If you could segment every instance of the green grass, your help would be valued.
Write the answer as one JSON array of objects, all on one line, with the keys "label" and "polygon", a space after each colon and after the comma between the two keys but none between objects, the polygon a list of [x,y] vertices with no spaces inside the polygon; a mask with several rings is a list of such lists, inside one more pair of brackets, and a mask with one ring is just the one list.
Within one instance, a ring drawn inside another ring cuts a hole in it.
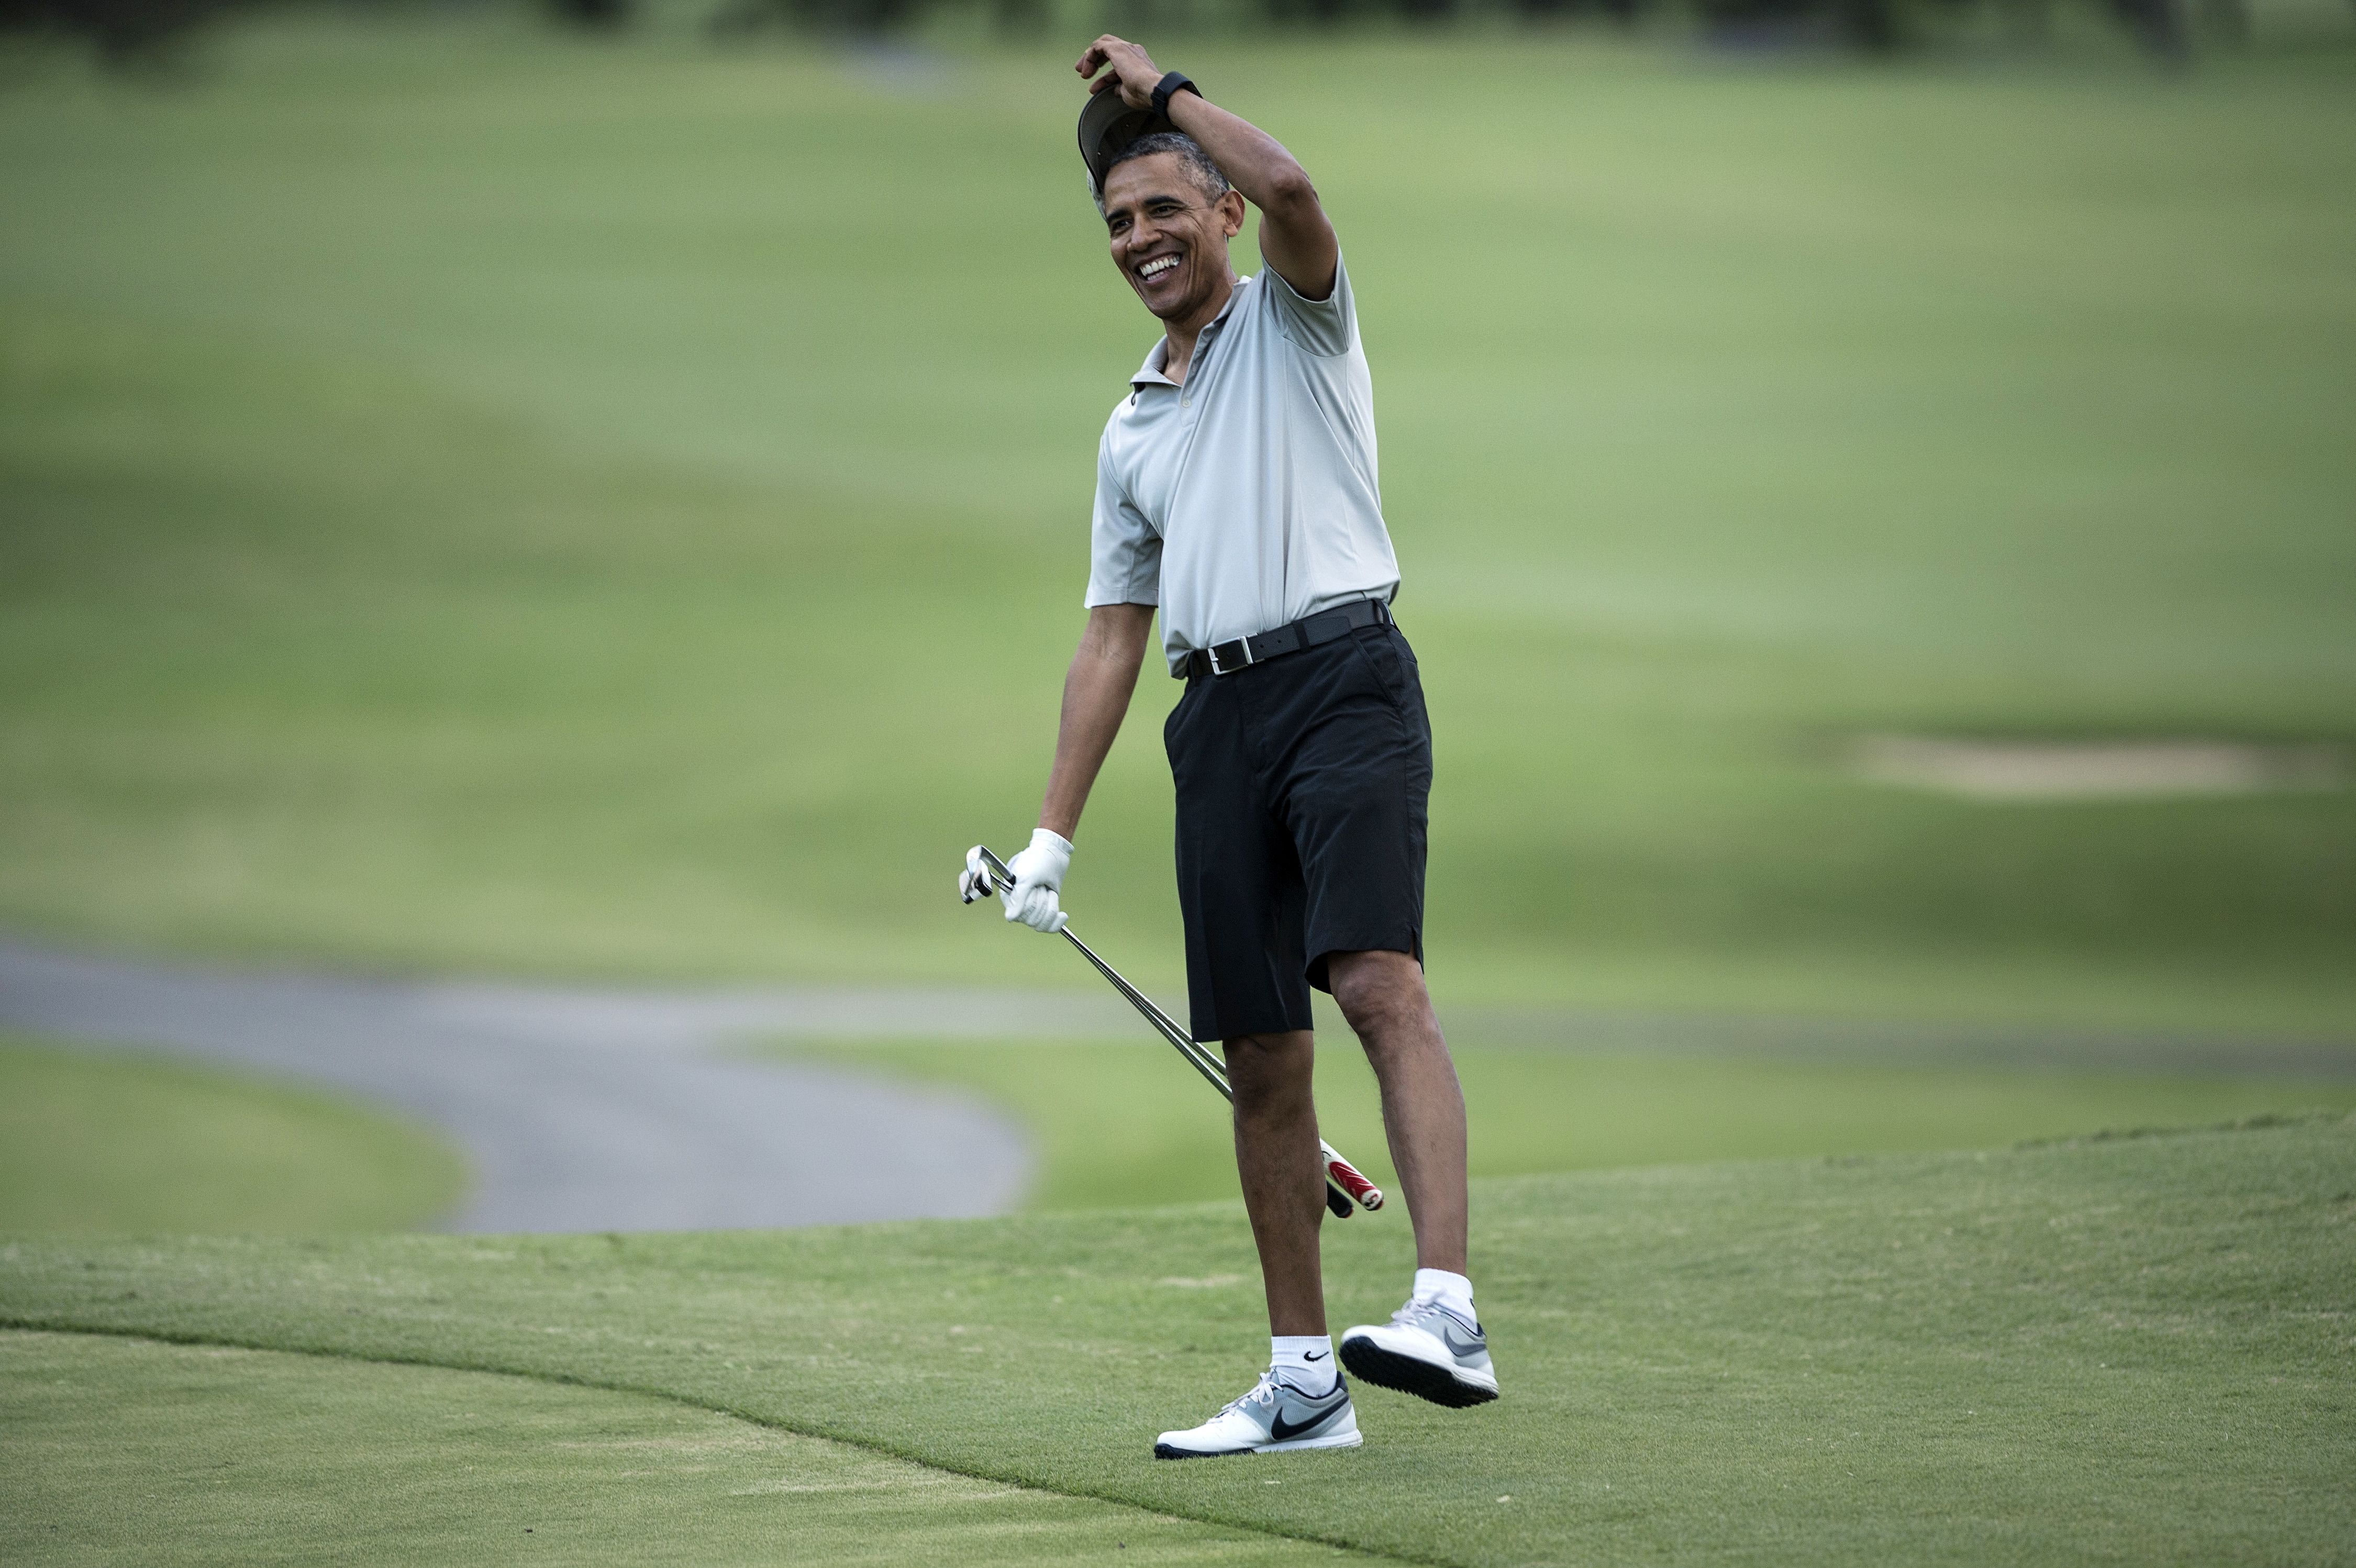
[{"label": "green grass", "polygon": [[1295,1542],[957,1476],[659,1398],[585,1389],[551,1380],[109,1337],[0,1333],[0,1407],[6,1414],[0,1552],[11,1563],[325,1562],[361,1557],[372,1563],[563,1562],[568,1563],[1280,1563],[1312,1557]]},{"label": "green grass", "polygon": [[[483,1370],[653,1395],[977,1477],[1433,1563],[2345,1563],[2355,1530],[2356,1401],[2346,1317],[2356,1270],[2356,1122],[2323,1118],[2272,1126],[1968,1153],[1688,1166],[1486,1181],[1476,1187],[1474,1275],[1507,1391],[1497,1404],[1458,1413],[1367,1391],[1364,1450],[1275,1461],[1155,1464],[1151,1437],[1242,1388],[1258,1363],[1264,1332],[1245,1225],[1233,1205],[780,1233],[545,1238],[380,1237],[337,1240],[19,1241],[0,1249],[0,1323]],[[10,1379],[5,1518],[22,1531],[28,1495],[59,1497],[142,1434],[134,1403],[116,1420]],[[1404,1226],[1355,1222],[1328,1235],[1330,1295],[1344,1323],[1395,1305],[1410,1262]],[[324,1463],[286,1478],[327,1511],[374,1486],[371,1476]],[[341,1367],[316,1371],[320,1432],[366,1409]],[[664,1520],[680,1480],[650,1461],[645,1499],[611,1498],[615,1519]],[[637,1543],[616,1534],[567,1546],[573,1560],[632,1560]],[[473,1395],[423,1389],[401,1399],[482,1412]],[[773,1539],[792,1551],[798,1500],[777,1498]],[[548,1462],[528,1442],[498,1461],[523,1478]],[[497,1523],[526,1523],[477,1482]],[[74,1453],[59,1455],[58,1422],[80,1423]],[[219,1379],[198,1404],[237,1409]]]},{"label": "green grass", "polygon": [[[1062,48],[946,57],[938,90],[914,93],[851,58],[649,38],[591,48],[509,16],[277,17],[221,35],[196,80],[160,92],[15,55],[0,114],[0,921],[113,942],[472,970],[1073,983],[1064,955],[977,932],[943,893],[966,843],[1016,839],[1035,806],[1080,588],[1092,442],[1151,331],[1101,257],[1067,145],[1075,96]],[[2264,55],[2162,83],[2129,70],[1730,70],[1553,38],[1188,44],[1188,68],[1290,141],[1318,177],[1347,243],[1381,398],[1387,502],[1440,735],[1429,944],[1448,999],[1988,1018],[2345,1035],[2356,1027],[2356,803],[2348,792],[2207,801],[1987,807],[1865,785],[1833,762],[1858,729],[2352,738],[2349,407],[2356,391],[2356,57]],[[1145,983],[1175,980],[1165,774],[1150,729],[1171,690],[1150,681],[1082,835],[1071,902]]]},{"label": "green grass", "polygon": [[[2356,1083],[1733,1058],[1599,1055],[1457,1045],[1455,1054],[1467,1103],[1472,1173],[1492,1177],[1708,1160],[1961,1149],[2113,1130],[2231,1121],[2265,1113],[2356,1110]],[[1156,1205],[1237,1196],[1227,1110],[1164,1046],[1141,1041],[1053,1043],[906,1042],[778,1045],[774,1053],[980,1091],[1022,1119],[1036,1141],[1043,1164],[1028,1203],[1041,1209]],[[1346,1034],[1321,1052],[1317,1088],[1321,1130],[1380,1185],[1396,1191],[1374,1078]]]},{"label": "green grass", "polygon": [[0,1233],[80,1235],[231,1231],[285,1234],[412,1229],[432,1222],[455,1208],[467,1180],[462,1156],[432,1133],[371,1109],[254,1077],[138,1055],[61,1049],[0,1034]]}]

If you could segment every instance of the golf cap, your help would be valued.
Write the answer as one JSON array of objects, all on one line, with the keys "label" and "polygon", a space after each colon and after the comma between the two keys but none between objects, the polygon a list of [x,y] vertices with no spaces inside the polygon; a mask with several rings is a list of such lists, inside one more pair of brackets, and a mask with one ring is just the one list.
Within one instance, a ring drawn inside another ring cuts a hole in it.
[{"label": "golf cap", "polygon": [[1109,87],[1090,96],[1078,120],[1078,148],[1087,168],[1092,194],[1101,196],[1104,179],[1113,161],[1133,143],[1149,134],[1176,131],[1176,126],[1165,116],[1145,110],[1130,108],[1123,100],[1117,87]]}]

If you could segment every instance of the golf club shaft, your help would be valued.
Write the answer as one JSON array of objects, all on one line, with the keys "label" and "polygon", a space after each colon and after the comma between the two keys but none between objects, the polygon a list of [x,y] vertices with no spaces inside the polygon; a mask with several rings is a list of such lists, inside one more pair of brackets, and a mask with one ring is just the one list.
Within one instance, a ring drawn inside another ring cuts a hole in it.
[{"label": "golf club shaft", "polygon": [[[1235,1096],[1223,1064],[1162,1010],[1072,932],[1067,923],[1060,932],[1155,1028],[1232,1105]],[[1321,1136],[1320,1145],[1329,1187],[1370,1210],[1381,1208],[1386,1195]],[[987,846],[976,846],[999,891],[1011,891],[1016,882],[1011,871]],[[1347,1217],[1348,1204],[1346,1200],[1333,1205],[1336,1216]]]},{"label": "golf club shaft", "polygon": [[1061,933],[1077,949],[1147,1017],[1163,1036],[1231,1104],[1235,1097],[1222,1064],[1175,1026],[1170,1019],[1067,929]]},{"label": "golf club shaft", "polygon": [[[1197,1069],[1232,1104],[1234,1096],[1222,1065],[1187,1035],[1171,1018],[1066,929],[1064,933]],[[1329,1185],[1370,1210],[1381,1208],[1385,1194],[1321,1137],[1320,1144]],[[1335,1213],[1346,1216],[1346,1206],[1336,1206]]]},{"label": "golf club shaft", "polygon": [[[1222,1065],[1152,1001],[1137,989],[1066,926],[1060,934],[1091,963],[1231,1104],[1234,1092]],[[994,854],[984,847],[980,852],[1001,892],[1012,888],[1015,881],[1011,872]]]}]

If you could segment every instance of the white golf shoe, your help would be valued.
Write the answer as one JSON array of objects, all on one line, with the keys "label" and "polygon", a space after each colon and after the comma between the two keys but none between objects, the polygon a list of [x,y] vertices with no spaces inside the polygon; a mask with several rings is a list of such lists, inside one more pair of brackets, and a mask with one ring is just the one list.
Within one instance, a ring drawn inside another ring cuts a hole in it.
[{"label": "white golf shoe", "polygon": [[1153,1448],[1156,1458],[1171,1459],[1237,1454],[1355,1447],[1362,1444],[1346,1381],[1337,1371],[1333,1391],[1312,1398],[1279,1380],[1272,1370],[1264,1373],[1254,1388],[1196,1428],[1162,1433]]},{"label": "white golf shoe", "polygon": [[1460,1408],[1497,1399],[1498,1385],[1482,1327],[1431,1301],[1410,1300],[1387,1325],[1353,1326],[1342,1338],[1337,1354],[1350,1372],[1365,1381],[1416,1395],[1440,1405]]}]

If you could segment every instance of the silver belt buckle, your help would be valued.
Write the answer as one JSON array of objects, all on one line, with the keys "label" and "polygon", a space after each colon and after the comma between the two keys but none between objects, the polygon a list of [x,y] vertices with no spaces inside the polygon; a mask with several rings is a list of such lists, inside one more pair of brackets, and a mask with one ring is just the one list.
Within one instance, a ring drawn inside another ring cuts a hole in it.
[{"label": "silver belt buckle", "polygon": [[[1224,675],[1248,666],[1254,661],[1250,653],[1248,639],[1237,639],[1226,643],[1215,645],[1207,650],[1214,675]],[[1230,647],[1240,649],[1243,656],[1239,661],[1231,665],[1224,661],[1221,650]]]}]

